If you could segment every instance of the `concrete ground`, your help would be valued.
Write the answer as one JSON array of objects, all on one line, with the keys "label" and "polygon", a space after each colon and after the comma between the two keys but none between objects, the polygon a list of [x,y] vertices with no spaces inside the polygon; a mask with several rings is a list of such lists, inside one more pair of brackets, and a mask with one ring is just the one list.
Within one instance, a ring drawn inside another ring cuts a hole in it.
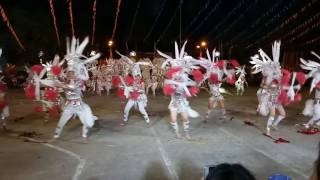
[{"label": "concrete ground", "polygon": [[[191,134],[193,138],[191,141],[175,139],[168,123],[169,117],[167,106],[170,98],[163,96],[161,92],[155,97],[149,97],[148,110],[151,116],[152,127],[148,128],[139,114],[134,112],[130,118],[128,126],[119,127],[125,102],[120,100],[114,93],[109,96],[100,96],[86,95],[86,100],[91,106],[94,112],[99,118],[91,132],[88,144],[82,144],[81,139],[81,125],[78,119],[71,120],[66,126],[60,140],[50,143],[44,143],[26,142],[25,138],[18,136],[23,132],[34,132],[34,139],[41,140],[47,140],[51,138],[59,116],[52,117],[48,123],[43,122],[43,114],[33,112],[33,103],[25,99],[22,90],[13,90],[7,95],[10,101],[11,115],[8,127],[12,130],[8,132],[0,131],[0,180],[71,180],[138,180],[142,179],[149,180],[165,180],[169,179],[198,180],[202,174],[202,167],[206,165],[213,165],[225,162],[232,163],[240,163],[252,171],[257,178],[262,180],[275,173],[282,173],[290,176],[295,180],[301,180],[308,179],[316,156],[320,135],[305,135],[297,133],[294,124],[303,122],[308,119],[298,114],[303,109],[303,102],[287,107],[288,116],[280,125],[280,131],[274,132],[273,137],[283,137],[291,142],[286,144],[276,144],[270,139],[262,135],[266,122],[266,118],[255,116],[255,110],[257,103],[255,94],[256,88],[249,88],[243,97],[225,95],[227,111],[230,117],[235,117],[232,121],[222,122],[218,120],[220,116],[219,110],[212,112],[209,123],[202,123],[203,117],[191,120]],[[191,106],[203,115],[206,109],[208,94],[204,91],[198,96],[190,100]],[[257,128],[245,125],[243,121],[249,121],[256,124]]]}]

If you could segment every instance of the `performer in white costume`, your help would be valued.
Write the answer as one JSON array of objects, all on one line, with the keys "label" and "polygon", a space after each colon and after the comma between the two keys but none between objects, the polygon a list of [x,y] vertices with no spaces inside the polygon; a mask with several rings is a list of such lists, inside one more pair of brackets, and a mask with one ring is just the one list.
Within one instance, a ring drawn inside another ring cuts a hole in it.
[{"label": "performer in white costume", "polygon": [[150,125],[150,120],[145,108],[147,107],[147,97],[145,93],[145,85],[141,74],[140,65],[151,66],[152,66],[152,64],[148,62],[134,62],[129,58],[117,52],[122,58],[123,59],[125,59],[128,64],[130,68],[128,74],[131,72],[132,78],[130,75],[126,76],[125,80],[120,76],[121,83],[120,87],[124,92],[123,94],[128,100],[124,110],[124,115],[123,122],[119,125],[123,126],[127,124],[129,116],[130,110],[134,107],[139,110],[148,126]]},{"label": "performer in white costume", "polygon": [[[310,94],[315,88],[315,95],[314,99],[308,99],[306,102],[305,107],[303,111],[304,116],[311,116],[312,118],[305,124],[305,128],[309,128],[313,126],[313,125],[320,126],[320,63],[310,60],[305,60],[301,58],[300,57],[301,63],[301,68],[308,71],[307,78],[312,78],[312,80],[310,90]],[[320,60],[320,56],[314,52],[310,52],[315,56]]]},{"label": "performer in white costume", "polygon": [[195,118],[200,115],[190,107],[188,102],[187,97],[195,96],[199,91],[197,87],[197,83],[189,78],[188,76],[192,74],[192,70],[199,68],[194,65],[198,65],[199,61],[194,59],[189,56],[185,56],[184,52],[186,41],[182,47],[180,52],[179,52],[177,43],[175,43],[175,58],[171,58],[171,57],[159,51],[157,52],[167,60],[162,64],[162,68],[165,68],[168,64],[171,68],[167,71],[166,78],[164,82],[164,91],[165,95],[170,95],[171,99],[170,103],[168,107],[170,111],[170,116],[171,118],[170,123],[177,137],[177,138],[181,138],[178,126],[177,118],[178,114],[181,114],[183,122],[183,129],[186,137],[189,141],[191,138],[189,131],[189,123],[190,125],[189,117]]},{"label": "performer in white costume", "polygon": [[246,75],[245,69],[245,65],[242,67],[236,67],[236,75],[238,75],[238,78],[236,82],[235,83],[236,88],[237,92],[237,96],[238,95],[242,96],[244,92],[244,87],[245,85],[248,86],[248,84],[245,77]]},{"label": "performer in white costume", "polygon": [[[258,113],[264,116],[269,116],[267,121],[266,134],[270,135],[271,128],[276,130],[277,126],[286,115],[283,105],[289,104],[292,101],[294,101],[296,93],[295,90],[299,90],[301,86],[299,85],[294,85],[296,77],[296,72],[291,76],[290,72],[286,70],[281,68],[279,61],[280,55],[280,41],[275,41],[272,47],[273,60],[261,49],[259,49],[259,55],[257,54],[252,57],[250,63],[254,65],[251,69],[254,69],[253,74],[262,73],[263,77],[262,81],[260,85],[260,89],[257,91],[257,95],[259,103],[257,110]],[[289,83],[291,78],[291,84]]]},{"label": "performer in white costume", "polygon": [[210,114],[213,108],[216,108],[217,104],[219,103],[221,110],[223,120],[224,119],[226,118],[226,113],[224,101],[224,98],[221,93],[225,93],[226,91],[225,89],[221,88],[221,86],[223,82],[227,82],[233,84],[234,84],[235,73],[234,69],[231,69],[227,70],[227,65],[228,61],[216,60],[219,55],[219,53],[214,50],[213,50],[212,54],[212,58],[208,50],[207,51],[207,59],[203,58],[201,58],[200,63],[201,61],[201,66],[206,69],[206,73],[204,78],[203,81],[204,83],[207,79],[208,80],[208,84],[211,96],[209,99],[208,105],[208,109],[206,114],[206,118],[204,122],[207,122],[210,116]]},{"label": "performer in white costume", "polygon": [[85,65],[93,62],[100,57],[100,54],[97,54],[91,57],[85,57],[82,53],[89,41],[87,36],[82,43],[78,45],[79,42],[73,37],[70,45],[67,39],[67,53],[65,57],[68,65],[67,70],[67,81],[65,82],[55,81],[54,84],[55,86],[60,87],[64,89],[66,98],[66,102],[57,127],[55,131],[54,138],[59,138],[61,134],[63,128],[68,121],[74,116],[78,116],[78,117],[83,125],[82,136],[86,142],[87,140],[87,135],[89,128],[93,127],[95,120],[98,118],[93,115],[91,110],[89,106],[82,100],[82,92],[84,84],[84,81],[88,81],[89,77],[87,69]]}]

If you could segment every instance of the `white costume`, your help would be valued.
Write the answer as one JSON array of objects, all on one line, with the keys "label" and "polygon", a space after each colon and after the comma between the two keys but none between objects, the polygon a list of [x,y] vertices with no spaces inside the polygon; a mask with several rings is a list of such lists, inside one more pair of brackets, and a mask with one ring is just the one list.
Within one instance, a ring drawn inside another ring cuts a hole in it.
[{"label": "white costume", "polygon": [[[189,134],[189,121],[188,117],[196,118],[200,115],[190,107],[188,102],[187,97],[195,96],[199,90],[195,81],[192,80],[187,76],[192,75],[192,69],[198,69],[199,61],[194,59],[189,56],[185,56],[184,49],[185,49],[186,41],[182,47],[180,53],[179,51],[177,43],[175,43],[175,59],[159,51],[157,52],[167,60],[162,64],[162,70],[168,65],[170,65],[170,69],[167,72],[167,78],[164,82],[164,91],[165,95],[170,95],[171,99],[170,103],[168,107],[172,115],[173,114],[182,114],[180,115],[185,116],[183,122],[183,128],[187,139],[191,138]],[[179,139],[180,136],[177,121],[172,119],[170,123],[176,134]]]},{"label": "white costume", "polygon": [[[300,59],[302,64],[300,65],[302,69],[309,71],[307,75],[308,78],[312,78],[312,80],[310,90],[310,94],[315,88],[315,97],[312,101],[312,99],[307,100],[306,103],[303,113],[306,116],[312,116],[312,117],[305,126],[306,128],[310,128],[310,126],[315,125],[320,126],[320,63],[314,61],[308,60],[307,61],[301,58]],[[315,53],[316,52],[310,52],[315,56],[320,60],[320,56]]]},{"label": "white costume", "polygon": [[[254,69],[253,74],[262,73],[263,77],[260,87],[262,87],[257,91],[257,95],[259,103],[257,110],[258,113],[264,116],[270,115],[269,116],[266,129],[269,136],[270,134],[271,127],[277,130],[277,126],[286,115],[283,104],[288,104],[294,101],[296,93],[295,90],[299,90],[301,86],[299,85],[294,85],[296,77],[296,73],[291,74],[290,72],[286,70],[281,68],[279,61],[280,55],[280,41],[275,41],[272,47],[273,60],[261,49],[259,49],[259,55],[257,54],[251,57],[250,63],[254,65],[251,69]],[[280,113],[276,118],[276,109]]]},{"label": "white costume", "polygon": [[68,78],[67,83],[62,83],[58,81],[55,83],[59,83],[62,88],[64,88],[65,93],[66,97],[66,102],[61,116],[59,120],[57,128],[56,127],[54,138],[60,137],[61,132],[65,124],[74,116],[78,116],[78,117],[83,125],[82,137],[87,138],[88,129],[94,125],[94,121],[97,119],[92,113],[91,109],[87,104],[83,102],[82,97],[82,93],[84,82],[89,79],[89,75],[85,65],[93,62],[100,57],[100,54],[97,54],[91,57],[85,57],[82,53],[89,41],[87,36],[80,45],[78,40],[73,37],[71,43],[71,47],[67,39],[67,53],[65,57],[67,61],[68,65],[67,70],[70,73],[74,73],[75,78]]},{"label": "white costume", "polygon": [[130,80],[126,82],[120,76],[122,85],[120,86],[124,91],[124,95],[128,100],[124,110],[124,117],[123,121],[125,122],[120,125],[125,125],[128,121],[130,111],[132,107],[134,107],[139,110],[139,111],[143,116],[144,120],[149,124],[150,120],[147,113],[145,109],[147,105],[147,97],[145,93],[145,85],[142,79],[141,71],[140,69],[140,65],[151,66],[151,63],[147,62],[134,62],[129,58],[117,52],[122,58],[123,59],[125,59],[128,64],[130,68],[131,73],[133,77],[129,76],[126,76],[126,80]]},{"label": "white costume", "polygon": [[[233,84],[235,73],[234,69],[231,69],[227,70],[227,65],[228,61],[216,61],[217,58],[219,54],[214,49],[212,53],[212,58],[208,50],[206,51],[207,55],[207,59],[203,58],[200,59],[200,65],[207,70],[204,78],[202,82],[204,82],[208,79],[208,84],[211,96],[209,99],[209,105],[208,110],[206,116],[207,120],[209,118],[211,111],[211,109],[215,107],[216,103],[220,102],[221,106],[221,110],[223,118],[227,117],[226,116],[226,111],[223,102],[224,98],[221,93],[223,93],[227,91],[221,87],[222,83],[226,81],[229,83]],[[214,106],[212,107],[209,106]]]},{"label": "white costume", "polygon": [[242,96],[244,92],[244,86],[247,85],[248,87],[248,84],[245,78],[246,73],[245,70],[245,66],[241,67],[243,68],[239,67],[236,67],[236,75],[238,75],[238,78],[236,82],[235,83],[236,88],[237,92],[237,95],[241,95]]}]

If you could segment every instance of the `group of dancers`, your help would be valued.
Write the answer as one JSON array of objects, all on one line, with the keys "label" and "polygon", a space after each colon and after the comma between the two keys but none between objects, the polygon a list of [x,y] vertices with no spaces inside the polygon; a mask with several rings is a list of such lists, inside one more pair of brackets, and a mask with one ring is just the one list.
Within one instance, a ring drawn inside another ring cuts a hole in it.
[{"label": "group of dancers", "polygon": [[[118,52],[121,60],[107,60],[97,65],[97,59],[101,57],[99,53],[92,53],[88,57],[82,54],[90,39],[86,38],[81,42],[74,37],[67,40],[67,52],[62,61],[57,55],[52,61],[43,64],[38,64],[26,69],[30,75],[25,91],[26,97],[40,104],[35,107],[35,111],[45,112],[47,121],[49,115],[57,112],[61,114],[59,121],[54,134],[54,139],[59,138],[66,123],[73,117],[78,117],[83,125],[82,136],[86,142],[89,130],[98,118],[94,116],[89,105],[83,101],[83,91],[91,91],[101,95],[102,91],[106,90],[108,95],[111,88],[116,88],[118,97],[128,99],[123,114],[123,119],[120,125],[124,126],[128,123],[130,111],[134,106],[141,113],[147,125],[151,127],[151,121],[146,110],[148,99],[147,93],[151,87],[154,96],[157,87],[162,87],[164,95],[172,97],[168,107],[170,114],[170,123],[177,138],[182,137],[177,120],[179,113],[182,118],[183,133],[186,139],[191,139],[190,130],[190,118],[199,117],[199,113],[191,108],[188,99],[197,95],[203,87],[208,87],[211,95],[208,101],[208,108],[204,122],[209,120],[212,109],[220,105],[221,119],[226,119],[226,112],[223,94],[228,92],[221,86],[224,82],[236,87],[238,96],[243,94],[245,85],[247,86],[245,66],[241,66],[236,60],[219,60],[220,53],[214,50],[210,53],[207,49],[205,58],[196,59],[185,53],[186,41],[179,50],[178,43],[175,43],[174,58],[158,50],[159,55],[163,57],[153,61],[146,59],[137,61]],[[307,101],[302,114],[313,117],[305,124],[305,128],[309,128],[315,125],[320,126],[320,63],[310,60],[301,59],[301,69],[309,71],[306,75],[302,72],[291,72],[281,67],[279,62],[280,56],[280,41],[275,41],[272,47],[272,59],[260,48],[259,53],[251,57],[252,74],[261,73],[263,77],[257,92],[258,104],[257,113],[268,117],[266,129],[266,134],[270,135],[271,131],[278,129],[278,124],[286,117],[285,106],[302,99],[299,90],[308,78],[312,78],[310,93],[315,89],[315,98]],[[5,83],[0,80],[0,103],[1,121],[5,126],[5,120],[9,115],[8,104],[4,98],[6,91]],[[320,56],[312,52],[319,60]]]}]

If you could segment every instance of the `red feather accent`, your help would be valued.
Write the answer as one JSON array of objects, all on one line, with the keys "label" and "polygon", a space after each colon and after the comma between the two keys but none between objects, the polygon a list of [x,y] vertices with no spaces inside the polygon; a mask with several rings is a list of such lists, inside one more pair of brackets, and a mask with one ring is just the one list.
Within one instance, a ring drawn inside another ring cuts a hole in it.
[{"label": "red feather accent", "polygon": [[0,100],[0,111],[1,111],[8,105],[7,101],[3,100]]},{"label": "red feather accent", "polygon": [[43,112],[43,107],[41,105],[37,105],[39,106],[36,106],[33,108],[34,112]]},{"label": "red feather accent", "polygon": [[35,92],[35,86],[32,84],[28,84],[26,88],[24,89],[26,97],[31,100],[35,100],[36,99]]},{"label": "red feather accent", "polygon": [[60,108],[60,107],[56,105],[48,109],[50,115],[59,114]]},{"label": "red feather accent", "polygon": [[236,77],[234,73],[231,77],[228,77],[226,82],[231,85],[234,85],[236,81]]},{"label": "red feather accent", "polygon": [[289,85],[290,81],[291,75],[290,71],[286,70],[287,69],[282,69],[282,77],[281,84],[284,85]]},{"label": "red feather accent", "polygon": [[175,87],[172,85],[166,84],[165,86],[164,84],[163,91],[164,95],[169,96],[171,96],[174,92],[175,91]]},{"label": "red feather accent", "polygon": [[218,83],[219,82],[218,75],[214,73],[211,73],[209,81],[211,83]]},{"label": "red feather accent", "polygon": [[137,91],[134,91],[130,93],[130,99],[137,100],[140,95],[141,94]]},{"label": "red feather accent", "polygon": [[46,99],[52,101],[57,100],[58,96],[58,92],[52,89],[47,89],[46,91],[45,89],[44,97],[45,95]]},{"label": "red feather accent", "polygon": [[281,91],[278,97],[278,103],[286,105],[290,103],[289,97],[288,96],[285,90],[281,90]]},{"label": "red feather accent", "polygon": [[294,101],[297,102],[301,101],[302,99],[302,95],[299,93],[297,93],[294,98]]},{"label": "red feather accent", "polygon": [[217,61],[215,65],[221,69],[224,67],[224,61],[222,60],[218,60],[220,61]]},{"label": "red feather accent", "polygon": [[191,96],[196,96],[199,92],[199,88],[195,87],[196,86],[192,86],[188,88],[189,92],[190,92]]},{"label": "red feather accent", "polygon": [[60,74],[62,70],[63,69],[59,66],[52,66],[51,69],[52,74],[54,74],[56,76],[60,75]]},{"label": "red feather accent", "polygon": [[234,68],[236,67],[240,67],[240,65],[236,59],[232,59],[231,61],[230,59],[230,62]]},{"label": "red feather accent", "polygon": [[124,89],[120,88],[118,88],[117,94],[119,98],[124,99],[126,98],[124,94]]},{"label": "red feather accent", "polygon": [[169,69],[166,73],[166,77],[169,79],[171,79],[175,73],[179,72],[183,69],[180,67],[173,67]]},{"label": "red feather accent", "polygon": [[0,83],[0,92],[6,92],[8,89],[6,84],[2,83]]},{"label": "red feather accent", "polygon": [[38,64],[39,65],[33,65],[31,68],[31,70],[33,73],[40,74],[40,73],[43,69],[44,67],[43,66]]},{"label": "red feather accent", "polygon": [[119,76],[115,76],[112,80],[112,84],[116,87],[118,87],[121,81],[121,80]]},{"label": "red feather accent", "polygon": [[306,75],[302,72],[297,72],[296,74],[296,78],[299,84],[302,85],[306,82]]},{"label": "red feather accent", "polygon": [[195,81],[199,83],[200,82],[202,81],[203,77],[203,75],[201,71],[196,69],[197,70],[193,70],[192,73],[193,76]]},{"label": "red feather accent", "polygon": [[134,81],[134,80],[132,76],[129,75],[125,77],[125,80],[126,84],[130,86],[133,85]]}]

